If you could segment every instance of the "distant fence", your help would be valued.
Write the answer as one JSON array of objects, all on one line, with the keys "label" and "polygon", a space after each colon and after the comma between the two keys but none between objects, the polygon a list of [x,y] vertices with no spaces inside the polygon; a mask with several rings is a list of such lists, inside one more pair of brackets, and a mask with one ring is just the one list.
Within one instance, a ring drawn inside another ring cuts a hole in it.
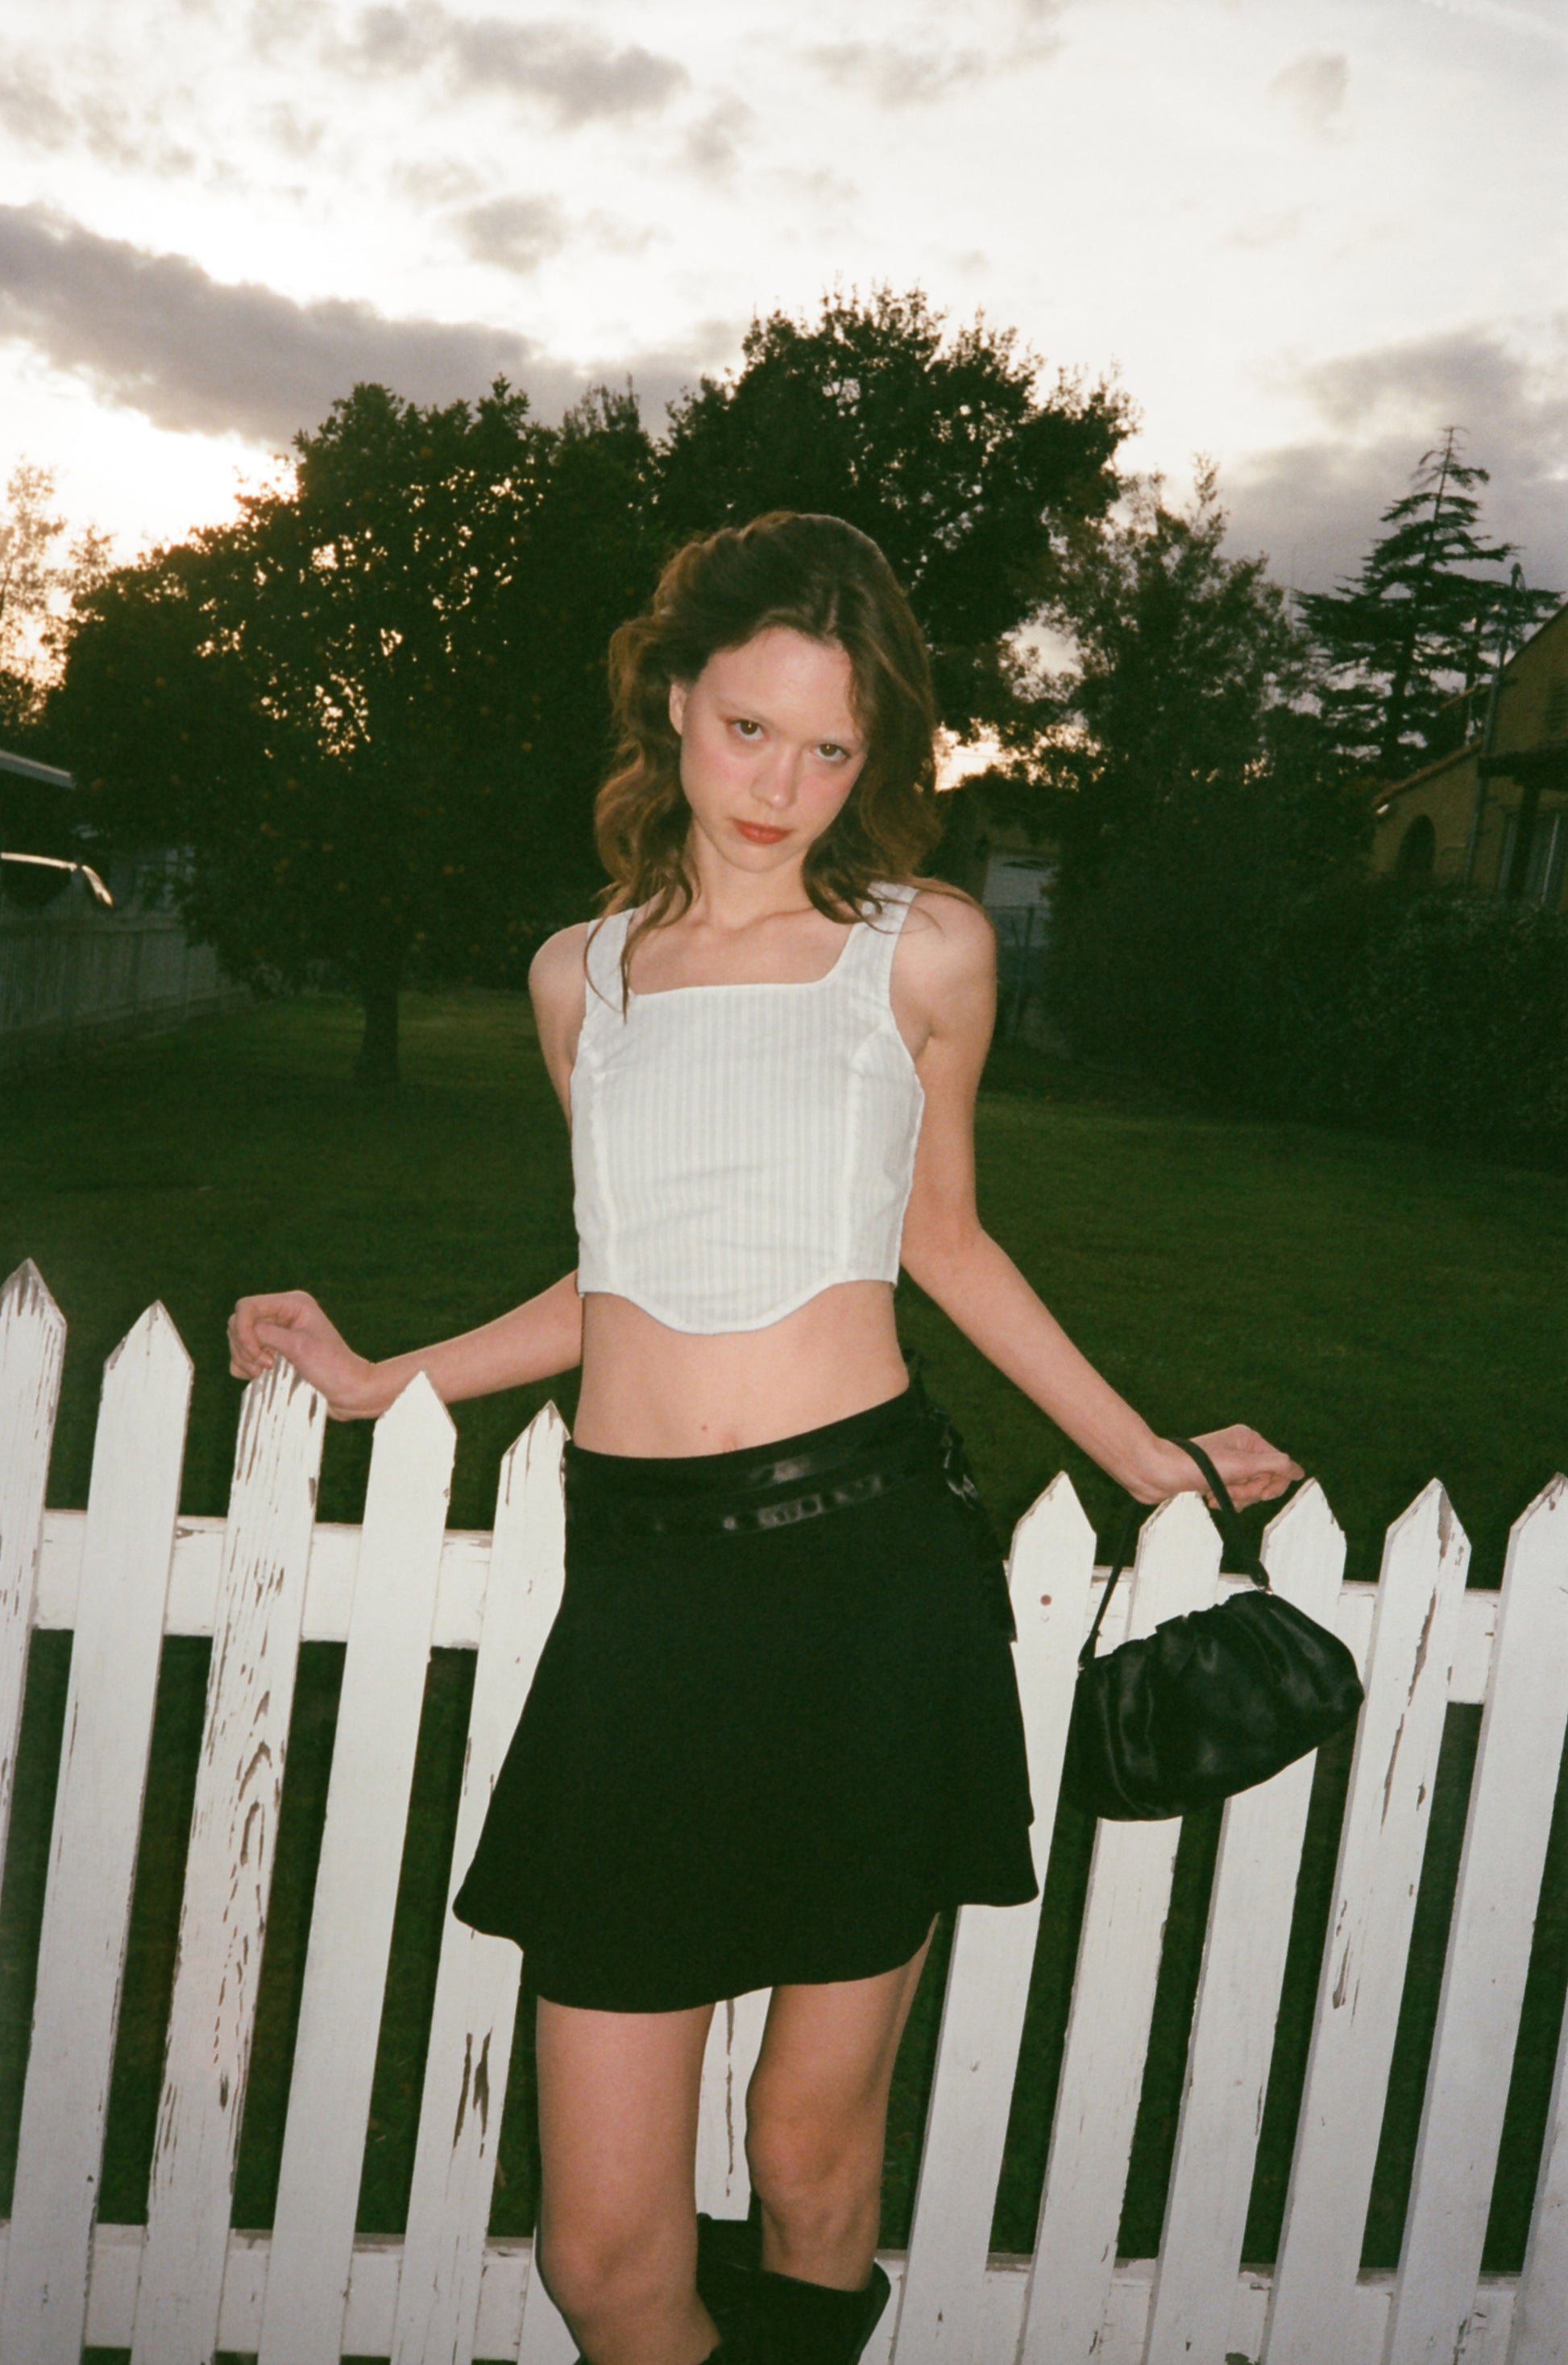
[{"label": "distant fence", "polygon": [[223,976],[212,947],[188,944],[180,918],[168,912],[103,913],[79,906],[65,912],[18,913],[0,907],[0,1071],[50,1062],[124,1037],[162,1031],[196,1017],[248,1004],[250,992]]},{"label": "distant fence", "polygon": [[[86,2341],[130,2349],[137,2365],[204,2365],[220,2347],[275,2365],[331,2365],[342,2356],[564,2365],[574,2350],[521,2239],[487,2237],[520,1978],[516,1948],[444,1921],[404,2235],[356,2236],[355,2214],[427,1661],[434,1645],[477,1653],[453,1872],[464,1867],[562,1589],[561,1421],[544,1410],[505,1457],[493,1535],[444,1533],[454,1429],[421,1376],[377,1423],[363,1528],[312,1525],[324,1406],[284,1364],[246,1391],[227,1519],[177,1516],[191,1363],[164,1311],[151,1307],[108,1359],[86,1512],[45,1512],[43,1495],[65,1327],[33,1267],[24,1265],[0,1294],[0,1839],[4,1839],[30,1635],[50,1626],[73,1632],[11,2221],[0,2235],[0,2354],[8,2365],[70,2365]],[[1307,1760],[1225,1810],[1161,2238],[1154,2259],[1117,2259],[1117,2241],[1181,1825],[1098,1826],[1033,2253],[987,2256],[1041,1908],[964,1908],[957,1922],[909,2247],[885,2259],[896,2290],[868,2365],[1560,2365],[1568,2358],[1568,2073],[1559,2060],[1522,2275],[1482,2279],[1481,2261],[1568,1708],[1568,1479],[1556,1477],[1514,1525],[1501,1592],[1465,1592],[1468,1543],[1435,1479],[1390,1528],[1377,1586],[1342,1583],[1345,1541],[1315,1481],[1271,1520],[1263,1549],[1277,1588],[1351,1642],[1368,1687],[1349,1784],[1282,2239],[1272,2270],[1242,2270],[1242,2244],[1314,1769]],[[146,2225],[94,2223],[161,1646],[166,1633],[213,1636]],[[300,1640],[346,1642],[274,2225],[262,2234],[229,2223]],[[1446,1712],[1452,1702],[1484,1705],[1399,2270],[1358,2271]],[[1047,1873],[1076,1653],[1101,1583],[1091,1527],[1062,1476],[1019,1522],[1010,1557],[1041,1877]],[[1108,1617],[1106,1644],[1216,1597],[1219,1540],[1197,1496],[1162,1504],[1144,1524],[1133,1582]],[[757,2049],[766,1998],[716,2014],[705,2074],[698,2176],[702,2206],[738,2213],[746,2199],[739,2099]]]}]

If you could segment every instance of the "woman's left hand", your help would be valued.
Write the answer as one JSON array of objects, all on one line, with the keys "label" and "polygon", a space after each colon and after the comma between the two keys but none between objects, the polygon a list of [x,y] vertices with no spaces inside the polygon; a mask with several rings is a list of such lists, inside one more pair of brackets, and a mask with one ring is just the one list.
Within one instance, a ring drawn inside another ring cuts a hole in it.
[{"label": "woman's left hand", "polygon": [[[1241,1423],[1195,1437],[1193,1440],[1206,1451],[1237,1508],[1276,1497],[1305,1474],[1303,1467],[1282,1450],[1271,1445],[1260,1432]],[[1215,1499],[1195,1462],[1170,1440],[1160,1443],[1169,1463],[1169,1478],[1153,1500],[1182,1491],[1200,1491],[1212,1507]]]}]

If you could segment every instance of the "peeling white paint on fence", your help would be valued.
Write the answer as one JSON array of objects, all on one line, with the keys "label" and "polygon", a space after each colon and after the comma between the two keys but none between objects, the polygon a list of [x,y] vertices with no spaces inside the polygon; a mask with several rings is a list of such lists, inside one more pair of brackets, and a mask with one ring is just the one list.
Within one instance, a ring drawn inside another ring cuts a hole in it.
[{"label": "peeling white paint on fence", "polygon": [[449,1415],[422,1375],[377,1425],[342,1685],[330,1787],[295,2053],[259,2350],[259,2365],[333,2365],[340,2359],[353,2248],[354,2223],[375,2068],[379,2016],[364,2003],[385,1990],[456,1436]]},{"label": "peeling white paint on fence", "polygon": [[[401,2237],[356,2235],[353,2221],[425,1676],[432,1646],[477,1652],[452,1884],[461,1877],[561,1595],[563,1427],[547,1409],[504,1462],[494,1536],[445,1534],[454,1430],[425,1381],[416,1381],[377,1427],[364,1528],[313,1524],[322,1407],[282,1369],[247,1392],[228,1519],[177,1517],[190,1364],[162,1308],[144,1316],[108,1362],[87,1513],[42,1509],[64,1326],[36,1271],[25,1266],[0,1293],[0,1839],[32,1631],[71,1629],[73,1652],[11,2223],[0,2228],[0,2354],[8,2365],[69,2365],[84,2344],[132,2348],[139,2365],[204,2365],[219,2348],[288,2365],[379,2354],[401,2365],[566,2365],[576,2349],[532,2266],[531,2243],[487,2234],[520,1984],[517,1949],[446,1920],[437,1974],[408,2225]],[[1271,2274],[1239,2263],[1312,1777],[1309,1761],[1229,1803],[1223,1820],[1159,2258],[1115,2257],[1179,1826],[1099,1827],[1033,2257],[988,2254],[1038,1929],[1039,1907],[965,1909],[955,1932],[908,2255],[886,2258],[895,2292],[866,2365],[1568,2365],[1568,2033],[1565,2029],[1523,2275],[1483,2278],[1480,2266],[1568,1706],[1568,1479],[1556,1478],[1515,1524],[1501,1595],[1464,1591],[1468,1545],[1435,1481],[1391,1528],[1378,1586],[1343,1585],[1344,1538],[1312,1483],[1270,1523],[1263,1550],[1279,1591],[1345,1634],[1367,1674],[1278,2267]],[[148,2226],[95,2224],[104,2124],[162,1635],[214,1636]],[[347,1642],[274,2217],[264,2234],[229,2225],[299,1640]],[[1479,1701],[1484,1714],[1399,2273],[1357,2271],[1447,1706]],[[1076,1655],[1097,1591],[1092,1531],[1065,1477],[1019,1523],[1010,1561],[1041,1877],[1047,1866]],[[751,1995],[716,2012],[703,2073],[698,2199],[721,2213],[745,2208],[744,2101],[767,2000]],[[1153,1512],[1102,1646],[1215,1597],[1218,1539],[1195,1496]]]},{"label": "peeling white paint on fence", "polygon": [[[1226,2349],[1270,2067],[1315,1761],[1308,1758],[1227,1802],[1223,1817],[1175,2154],[1154,2281],[1146,2365],[1180,2365],[1193,2357],[1221,2359]],[[1332,1623],[1346,1546],[1316,1482],[1309,1482],[1268,1526],[1262,1553],[1275,1591],[1320,1621]]]},{"label": "peeling white paint on fence", "polygon": [[[1093,2355],[1099,2348],[1114,2276],[1117,2236],[1181,1822],[1169,1820],[1150,1822],[1101,1822],[1096,1833],[1025,2315],[1023,2365],[1057,2365],[1064,2358]],[[1128,1637],[1141,1638],[1166,1620],[1203,1608],[1215,1598],[1220,1539],[1196,1495],[1180,1495],[1158,1506],[1140,1533],[1128,1611]]]},{"label": "peeling white paint on fence", "polygon": [[202,2365],[216,2350],[233,2181],[266,1926],[325,1414],[324,1401],[282,1362],[245,1390],[193,1810],[131,2365]]},{"label": "peeling white paint on fence", "polygon": [[190,1362],[163,1308],[156,1306],[141,1317],[106,1362],[87,1509],[17,2169],[5,2288],[0,2303],[0,2354],[9,2365],[73,2365],[82,2347],[89,2261],[192,1375]]},{"label": "peeling white paint on fence", "polygon": [[1439,1485],[1433,1480],[1388,1532],[1365,1676],[1367,1696],[1357,1736],[1286,2211],[1272,2289],[1266,2352],[1271,2365],[1320,2365],[1348,2333],[1447,1702],[1457,1607],[1463,1588],[1469,1545]]},{"label": "peeling white paint on fence", "polygon": [[[1038,1926],[1039,1900],[1019,1908],[966,1907],[957,1919],[899,2325],[900,2355],[905,2365],[979,2358],[987,2256]],[[1059,1476],[1018,1525],[1010,1557],[1011,1592],[1018,1631],[1017,1665],[1025,1713],[1036,1872],[1043,1887],[1058,1794],[1076,1655],[1087,1625],[1095,1537],[1068,1481]],[[1126,1604],[1114,1597],[1105,1623]]]}]

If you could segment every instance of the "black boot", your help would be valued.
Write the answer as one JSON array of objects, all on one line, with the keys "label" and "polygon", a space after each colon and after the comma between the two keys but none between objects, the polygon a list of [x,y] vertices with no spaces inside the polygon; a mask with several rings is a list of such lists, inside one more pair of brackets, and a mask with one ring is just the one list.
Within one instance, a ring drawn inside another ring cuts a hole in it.
[{"label": "black boot", "polygon": [[891,2293],[884,2270],[873,2263],[869,2282],[858,2292],[847,2292],[756,2269],[739,2279],[740,2304],[734,2318],[736,2348],[745,2365],[857,2365]]},{"label": "black boot", "polygon": [[761,2259],[760,2217],[755,2208],[747,2219],[716,2219],[700,2212],[698,2218],[698,2291],[722,2337],[727,2337],[737,2319],[747,2281],[759,2270]]}]

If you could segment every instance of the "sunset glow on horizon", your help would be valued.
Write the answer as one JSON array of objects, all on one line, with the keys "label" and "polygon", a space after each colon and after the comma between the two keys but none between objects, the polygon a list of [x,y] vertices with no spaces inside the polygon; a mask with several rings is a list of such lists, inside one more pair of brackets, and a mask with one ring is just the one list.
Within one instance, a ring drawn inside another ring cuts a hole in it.
[{"label": "sunset glow on horizon", "polygon": [[592,382],[633,383],[654,431],[679,389],[735,363],[748,319],[776,308],[811,314],[831,287],[922,286],[956,326],[982,310],[1056,368],[1118,375],[1142,421],[1126,461],[1187,483],[1196,453],[1215,458],[1238,548],[1268,549],[1280,579],[1320,588],[1354,561],[1423,450],[1460,423],[1467,457],[1492,471],[1484,523],[1521,543],[1530,579],[1568,589],[1568,311],[1562,293],[1568,11],[1555,0],[982,0],[962,14],[865,0],[848,37],[838,11],[597,0],[559,14],[497,0],[174,2],[152,40],[108,0],[58,0],[42,23],[0,13],[0,361],[8,453],[53,468],[70,517],[112,529],[121,555],[219,518],[357,378],[377,378],[421,402],[475,397],[503,373],[551,418]]}]

